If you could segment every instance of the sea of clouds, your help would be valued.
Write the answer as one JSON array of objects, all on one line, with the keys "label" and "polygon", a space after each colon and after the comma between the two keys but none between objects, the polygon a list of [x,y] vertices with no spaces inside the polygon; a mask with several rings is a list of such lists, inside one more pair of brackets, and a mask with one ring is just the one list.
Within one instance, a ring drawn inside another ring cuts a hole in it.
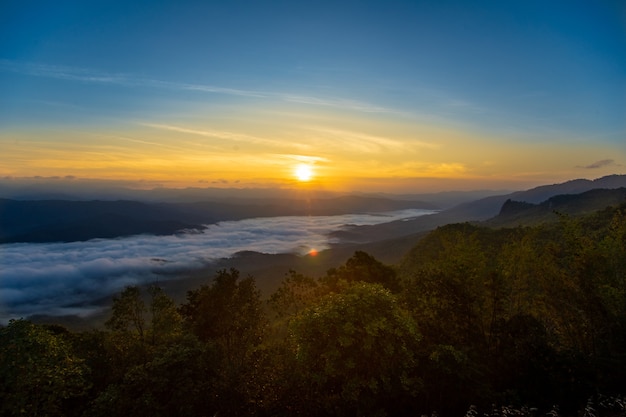
[{"label": "sea of clouds", "polygon": [[202,232],[190,232],[167,236],[142,235],[115,239],[96,239],[84,242],[35,244],[29,243],[0,245],[0,321],[5,322],[10,318],[25,317],[35,314],[58,315],[86,315],[98,310],[95,301],[118,292],[126,286],[154,281],[157,276],[169,275],[174,277],[177,272],[202,267],[217,259],[231,256],[240,251],[255,251],[265,253],[294,253],[305,254],[312,250],[326,249],[333,243],[328,235],[349,225],[370,225],[411,218],[431,213],[426,210],[411,209],[377,214],[356,214],[329,216],[290,216],[229,221],[210,225]]}]

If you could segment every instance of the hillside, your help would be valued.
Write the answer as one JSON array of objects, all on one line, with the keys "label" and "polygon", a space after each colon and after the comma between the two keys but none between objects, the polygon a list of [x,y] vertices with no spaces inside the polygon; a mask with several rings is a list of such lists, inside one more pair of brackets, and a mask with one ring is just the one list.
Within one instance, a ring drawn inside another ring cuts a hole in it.
[{"label": "hillside", "polygon": [[255,217],[336,215],[340,214],[385,212],[412,208],[437,209],[433,204],[421,201],[396,200],[384,198],[353,196],[345,196],[325,199],[257,199],[180,203],[149,203],[134,201],[99,201],[39,200],[27,201],[0,199],[0,243],[28,242],[81,241],[96,238],[111,238],[142,234],[172,234],[184,229],[202,229],[205,225],[227,220],[238,220]]},{"label": "hillside", "polygon": [[[5,359],[3,370],[30,365],[33,370],[20,376],[33,393],[40,387],[39,369],[50,375],[60,374],[82,389],[66,407],[66,416],[78,407],[82,415],[206,415],[206,410],[229,415],[371,415],[413,416],[416,410],[436,410],[441,416],[478,415],[477,409],[504,416],[581,415],[592,406],[598,417],[624,417],[623,397],[626,303],[625,202],[600,210],[527,227],[502,228],[467,222],[445,225],[420,237],[395,269],[360,250],[325,272],[318,268],[349,247],[345,246],[315,256],[273,255],[244,252],[217,264],[215,272],[203,271],[188,279],[185,295],[178,280],[144,288],[129,286],[119,293],[100,319],[103,324],[98,331],[75,331],[62,328],[57,321],[44,326],[20,319],[0,328],[0,360]],[[507,202],[501,214],[518,214],[556,206],[580,213],[623,192],[620,188],[553,197],[540,204]],[[3,393],[15,394],[9,406],[30,400],[30,391],[12,389],[18,383],[15,373],[5,372]],[[267,273],[278,282],[268,294],[260,287]],[[297,264],[311,268],[286,271],[278,278],[277,269]],[[43,345],[45,349],[24,349],[18,347]],[[364,402],[367,413],[354,412]]]},{"label": "hillside", "polygon": [[613,189],[626,187],[626,175],[613,175],[591,180],[582,179],[569,181],[564,183],[537,187],[529,190],[516,192],[504,195],[492,196],[461,204],[434,214],[428,215],[405,221],[398,221],[372,226],[354,226],[347,230],[336,233],[334,236],[347,242],[362,243],[395,238],[431,230],[446,224],[473,221],[485,221],[498,215],[504,203],[508,200],[537,204],[557,195],[568,194],[577,194],[596,189]]},{"label": "hillside", "polygon": [[130,201],[69,201],[57,200],[23,201],[0,199],[0,243],[27,242],[81,241],[96,238],[111,238],[139,234],[171,234],[183,229],[201,229],[201,225],[184,220],[184,214],[175,207],[169,207]]},{"label": "hillside", "polygon": [[609,206],[614,206],[626,202],[626,187],[614,189],[596,189],[577,194],[564,194],[551,197],[541,203],[536,204],[508,199],[504,202],[498,215],[482,223],[492,227],[505,227],[530,226],[557,220],[560,214],[579,216],[601,210]]},{"label": "hillside", "polygon": [[[202,281],[202,277],[212,274],[221,269],[238,268],[244,273],[255,276],[262,292],[267,295],[276,290],[285,273],[290,270],[296,270],[315,276],[321,275],[329,269],[345,262],[356,251],[365,251],[386,264],[400,264],[406,254],[411,252],[415,246],[431,232],[422,231],[416,233],[385,239],[381,238],[373,241],[365,241],[366,237],[362,235],[363,242],[358,241],[359,235],[348,232],[334,232],[331,236],[343,238],[343,242],[333,245],[331,249],[321,251],[315,256],[299,256],[287,254],[278,254],[274,255],[251,252],[240,253],[233,257],[220,260],[199,274],[193,272],[185,280],[185,288]],[[626,188],[612,189],[597,189],[578,194],[567,194],[554,196],[543,202],[536,204],[507,200],[503,205],[499,214],[493,218],[473,224],[488,228],[514,228],[518,226],[535,226],[559,221],[558,213],[574,216],[581,216],[601,211],[610,206],[617,206],[626,202]],[[170,290],[177,294],[179,299],[184,295],[184,291],[177,291],[178,282],[170,286],[166,284]],[[393,222],[399,227],[408,222]],[[449,222],[450,227],[462,222]],[[436,217],[436,214],[423,217]]]}]

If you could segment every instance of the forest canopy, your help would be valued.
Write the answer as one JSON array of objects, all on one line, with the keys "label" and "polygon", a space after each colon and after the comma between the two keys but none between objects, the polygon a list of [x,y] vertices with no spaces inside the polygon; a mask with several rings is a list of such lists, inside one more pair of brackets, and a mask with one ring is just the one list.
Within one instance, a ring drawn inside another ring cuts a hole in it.
[{"label": "forest canopy", "polygon": [[421,238],[398,266],[388,266],[361,250],[319,278],[289,270],[277,291],[264,300],[253,276],[241,277],[238,269],[222,270],[199,288],[189,291],[185,302],[178,306],[160,287],[129,287],[115,297],[105,328],[76,333],[55,325],[40,325],[17,319],[0,329],[0,415],[91,416],[204,416],[221,415],[378,416],[425,415],[458,416],[482,413],[509,415],[513,409],[526,416],[532,413],[572,415],[586,409],[594,415],[623,415],[626,360],[626,204],[579,217],[560,216],[558,221],[529,227],[493,228],[469,223],[445,225]]}]

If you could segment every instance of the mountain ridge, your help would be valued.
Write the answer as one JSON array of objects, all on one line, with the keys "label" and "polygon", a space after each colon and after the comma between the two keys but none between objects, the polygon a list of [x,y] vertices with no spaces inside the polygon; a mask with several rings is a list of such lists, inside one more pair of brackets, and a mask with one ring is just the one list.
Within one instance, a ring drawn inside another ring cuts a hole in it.
[{"label": "mountain ridge", "polygon": [[[70,241],[129,236],[136,234],[171,234],[186,229],[202,229],[205,225],[227,220],[238,220],[255,217],[318,215],[331,215],[391,211],[412,208],[436,210],[437,206],[426,201],[395,199],[373,196],[344,195],[327,198],[255,198],[181,203],[147,202],[124,200],[105,201],[99,200],[84,201],[66,200],[22,200],[0,199],[0,243]],[[602,188],[611,189],[626,187],[626,175],[615,174],[592,180],[577,179],[558,184],[544,185],[527,190],[486,197],[463,203],[441,211],[412,219],[371,226],[350,226],[329,236],[343,243],[362,243],[386,240],[422,232],[450,223],[470,221],[485,221],[497,216],[507,200],[537,204],[559,194],[575,194]]]},{"label": "mountain ridge", "polygon": [[205,225],[223,221],[259,217],[290,216],[314,216],[393,211],[414,208],[433,210],[437,207],[427,202],[385,199],[373,197],[345,196],[326,199],[265,199],[186,203],[150,203],[126,200],[108,201],[95,200],[89,201],[45,200],[24,201],[20,200],[0,199],[0,243],[70,242],[101,238],[123,237],[138,234],[172,234],[185,229],[203,229]]},{"label": "mountain ridge", "polygon": [[607,207],[626,203],[626,187],[614,188],[616,189],[597,188],[577,194],[561,194],[553,196],[537,204],[515,201],[510,199],[505,201],[498,215],[481,223],[491,227],[510,227],[535,225],[556,220],[559,215],[569,215],[576,216],[601,210]]},{"label": "mountain ridge", "polygon": [[577,194],[596,189],[612,189],[626,187],[626,175],[616,175],[602,177],[594,180],[577,179],[558,184],[545,185],[523,191],[519,191],[503,195],[491,196],[458,205],[434,214],[426,215],[410,220],[393,222],[377,225],[352,226],[344,230],[333,233],[333,237],[346,242],[361,243],[374,241],[371,236],[376,236],[378,240],[386,240],[432,230],[440,226],[451,223],[479,221],[485,221],[498,215],[504,203],[509,199],[522,202],[537,204],[559,194]]}]

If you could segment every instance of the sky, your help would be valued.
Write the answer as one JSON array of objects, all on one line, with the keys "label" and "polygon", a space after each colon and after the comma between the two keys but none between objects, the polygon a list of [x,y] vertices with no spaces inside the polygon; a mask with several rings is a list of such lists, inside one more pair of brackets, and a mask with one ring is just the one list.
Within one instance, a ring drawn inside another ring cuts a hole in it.
[{"label": "sky", "polygon": [[210,225],[202,232],[159,236],[143,235],[114,239],[94,239],[84,242],[34,244],[22,243],[3,245],[0,261],[0,324],[6,323],[8,319],[35,314],[87,316],[101,309],[100,302],[130,285],[147,284],[175,278],[183,271],[200,268],[217,259],[230,256],[240,251],[254,251],[266,253],[292,253],[305,254],[329,248],[330,242],[329,232],[344,229],[345,225],[369,225],[410,218],[432,213],[428,210],[410,209],[395,212],[328,216],[291,216],[230,221]]},{"label": "sky", "polygon": [[574,179],[626,173],[626,3],[620,0],[514,1],[223,1],[45,1],[3,0],[0,4],[0,177],[6,181],[35,178],[120,180],[149,187],[309,187],[329,190],[407,192],[483,189],[522,189]]}]

